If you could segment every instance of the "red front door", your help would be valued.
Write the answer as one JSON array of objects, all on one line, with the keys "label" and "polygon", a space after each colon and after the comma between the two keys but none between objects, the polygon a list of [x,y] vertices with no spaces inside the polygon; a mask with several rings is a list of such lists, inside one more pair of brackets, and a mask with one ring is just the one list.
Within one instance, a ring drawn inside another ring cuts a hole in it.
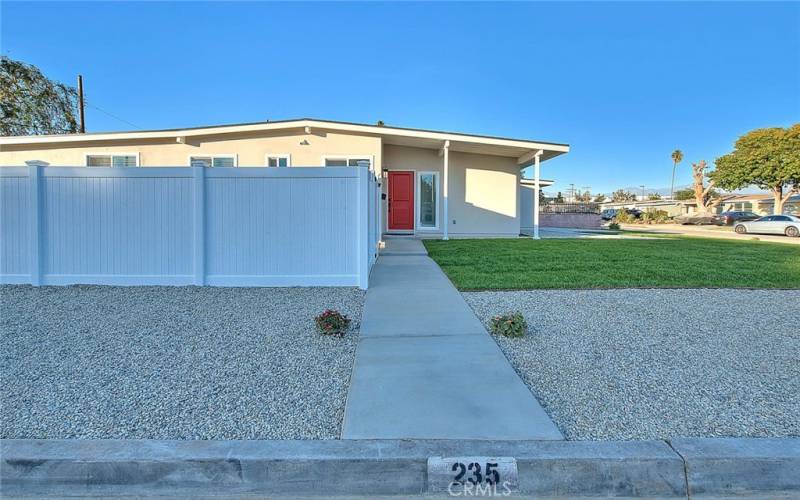
[{"label": "red front door", "polygon": [[388,199],[388,230],[414,230],[414,172],[396,171],[389,172],[388,185],[389,194]]}]

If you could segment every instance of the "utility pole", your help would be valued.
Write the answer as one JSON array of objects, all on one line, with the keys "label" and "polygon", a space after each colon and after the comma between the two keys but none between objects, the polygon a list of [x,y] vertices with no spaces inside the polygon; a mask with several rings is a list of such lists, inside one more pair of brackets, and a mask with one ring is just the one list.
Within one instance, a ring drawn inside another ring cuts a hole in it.
[{"label": "utility pole", "polygon": [[571,183],[570,186],[570,190],[569,188],[570,195],[569,200],[570,202],[574,202],[575,200],[575,187],[574,183]]},{"label": "utility pole", "polygon": [[81,133],[85,133],[85,112],[83,85],[82,75],[78,75],[78,88],[79,110],[79,115],[80,119],[79,132]]}]

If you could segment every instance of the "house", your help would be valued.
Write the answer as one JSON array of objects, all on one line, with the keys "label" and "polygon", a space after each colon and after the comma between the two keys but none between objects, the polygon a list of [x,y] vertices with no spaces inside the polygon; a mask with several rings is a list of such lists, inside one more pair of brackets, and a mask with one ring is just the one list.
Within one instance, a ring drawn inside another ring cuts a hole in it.
[{"label": "house", "polygon": [[[760,193],[756,194],[735,194],[723,196],[723,200],[716,208],[716,212],[729,211],[750,211],[760,215],[768,215],[773,213],[774,201],[774,196],[771,194]],[[800,195],[794,195],[785,202],[783,208],[783,212],[789,214],[800,213]]]},{"label": "house", "polygon": [[[378,125],[371,125],[304,118],[293,120],[175,129],[126,132],[7,137],[0,138],[0,166],[22,166],[26,165],[105,167],[176,167],[180,166],[290,168],[313,167],[367,167],[381,185],[381,233],[437,237],[516,237],[520,234],[522,213],[530,211],[527,204],[521,208],[521,170],[532,165],[538,177],[540,163],[569,152],[568,144]],[[532,218],[537,219],[535,209]]]},{"label": "house", "polygon": [[[761,193],[751,194],[737,194],[723,194],[721,202],[710,209],[714,213],[720,213],[728,211],[749,211],[761,215],[768,215],[773,213],[774,199],[773,195]],[[666,211],[671,218],[697,212],[695,200],[660,200],[615,202],[611,201],[605,202],[601,205],[603,209],[636,208],[645,211]],[[800,195],[793,195],[784,205],[783,212],[789,214],[800,213]]]}]

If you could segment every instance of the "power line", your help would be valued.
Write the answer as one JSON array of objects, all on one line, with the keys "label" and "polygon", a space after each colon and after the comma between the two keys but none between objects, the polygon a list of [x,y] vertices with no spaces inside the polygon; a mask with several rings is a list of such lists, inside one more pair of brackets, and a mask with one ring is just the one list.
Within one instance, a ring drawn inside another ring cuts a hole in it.
[{"label": "power line", "polygon": [[[88,100],[84,99],[84,103],[88,106],[93,108],[98,111],[105,114],[110,117],[140,130],[144,128],[135,124],[101,108],[89,102]],[[30,96],[37,96],[42,94],[40,92],[18,91],[19,94],[24,94]]]},{"label": "power line", "polygon": [[142,127],[132,123],[101,108],[91,103],[87,100],[84,100],[86,105],[93,108],[98,111],[105,114],[110,117],[127,124],[133,127],[141,130]]}]

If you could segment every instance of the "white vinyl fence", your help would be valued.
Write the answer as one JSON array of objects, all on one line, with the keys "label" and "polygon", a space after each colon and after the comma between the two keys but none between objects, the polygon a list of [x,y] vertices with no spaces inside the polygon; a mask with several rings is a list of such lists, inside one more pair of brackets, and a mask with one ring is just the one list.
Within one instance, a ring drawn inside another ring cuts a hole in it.
[{"label": "white vinyl fence", "polygon": [[142,167],[138,168],[32,167],[0,167],[0,283],[29,283],[35,285],[98,284],[127,285],[310,286],[367,286],[369,270],[376,257],[379,229],[377,182],[369,169],[349,167],[265,168]]}]

